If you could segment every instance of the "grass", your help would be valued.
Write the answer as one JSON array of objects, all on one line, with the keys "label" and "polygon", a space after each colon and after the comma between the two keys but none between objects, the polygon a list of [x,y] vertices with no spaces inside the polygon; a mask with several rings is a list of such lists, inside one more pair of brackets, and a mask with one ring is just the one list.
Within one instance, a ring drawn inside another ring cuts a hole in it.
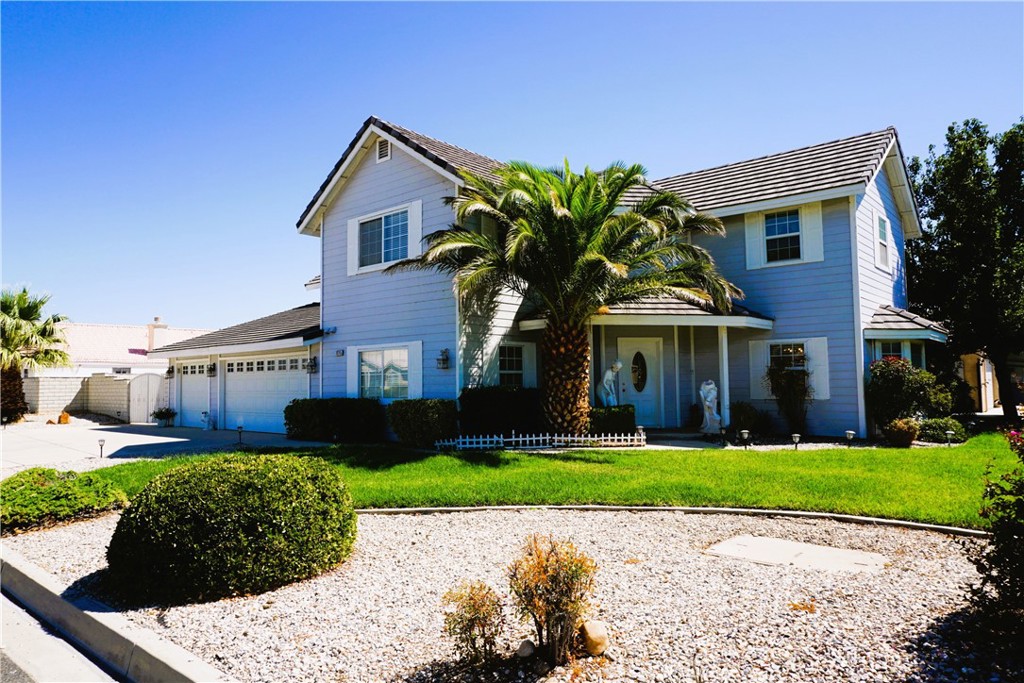
[{"label": "grass", "polygon": [[[433,454],[405,450],[392,446],[346,446],[298,451],[327,459],[344,472],[357,507],[471,506],[513,504],[592,504],[718,506],[787,509],[855,514],[976,528],[985,526],[978,513],[986,467],[991,463],[995,472],[1009,471],[1017,461],[1000,434],[982,434],[955,448],[788,450],[763,452],[731,450],[583,451],[542,454],[511,453]],[[133,495],[156,475],[180,463],[184,457],[129,463],[95,471]]]}]

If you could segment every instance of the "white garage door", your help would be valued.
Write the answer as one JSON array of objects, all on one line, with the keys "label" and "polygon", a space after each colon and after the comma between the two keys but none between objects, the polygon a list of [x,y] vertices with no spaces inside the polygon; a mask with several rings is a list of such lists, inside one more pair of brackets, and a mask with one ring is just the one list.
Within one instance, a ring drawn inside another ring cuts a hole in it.
[{"label": "white garage door", "polygon": [[203,414],[209,407],[209,387],[205,363],[181,365],[178,373],[180,393],[178,424],[182,426],[193,427],[204,427]]},{"label": "white garage door", "polygon": [[306,358],[296,357],[261,358],[227,361],[225,365],[225,429],[234,429],[241,424],[246,431],[285,433],[283,410],[291,400],[308,397],[308,375],[306,371]]}]

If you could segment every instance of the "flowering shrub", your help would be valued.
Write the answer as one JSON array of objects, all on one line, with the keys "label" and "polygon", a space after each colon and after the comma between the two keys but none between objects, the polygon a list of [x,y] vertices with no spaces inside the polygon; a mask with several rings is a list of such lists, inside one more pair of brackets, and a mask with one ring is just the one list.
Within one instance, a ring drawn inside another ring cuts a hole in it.
[{"label": "flowering shrub", "polygon": [[937,389],[935,376],[928,372],[915,368],[908,360],[888,357],[870,364],[870,377],[866,387],[866,399],[869,412],[877,425],[886,425],[896,419],[914,417],[925,414],[934,417],[948,415],[951,404],[949,392],[943,389]]},{"label": "flowering shrub", "polygon": [[884,427],[883,432],[886,438],[893,446],[905,448],[909,448],[919,435],[919,428],[918,424],[914,419],[907,418],[893,420]]},{"label": "flowering shrub", "polygon": [[449,591],[441,599],[447,609],[444,620],[444,632],[454,640],[456,649],[462,658],[473,663],[479,663],[492,658],[495,654],[497,639],[504,626],[503,604],[499,595],[486,584],[480,581],[462,583],[456,588]]},{"label": "flowering shrub", "polygon": [[[971,559],[982,575],[982,582],[974,595],[980,602],[1013,611],[1024,611],[1024,470],[1019,466],[1012,471],[992,481],[987,476],[982,508],[979,514],[990,522],[991,537],[988,544],[975,551]],[[1010,447],[1024,466],[1024,435],[1019,431],[1010,431],[1007,436]]]},{"label": "flowering shrub", "polygon": [[547,536],[535,534],[527,539],[522,556],[511,564],[508,569],[511,592],[519,615],[524,619],[532,619],[537,633],[538,650],[555,666],[566,662],[579,624],[587,610],[597,567],[593,560],[581,552],[569,541],[557,541]]}]

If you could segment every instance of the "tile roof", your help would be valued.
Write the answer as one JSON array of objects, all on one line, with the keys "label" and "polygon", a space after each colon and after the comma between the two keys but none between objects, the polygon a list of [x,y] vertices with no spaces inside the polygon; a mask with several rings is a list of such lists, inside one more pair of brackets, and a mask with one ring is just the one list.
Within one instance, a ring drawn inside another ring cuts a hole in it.
[{"label": "tile roof", "polygon": [[947,329],[939,323],[933,322],[906,310],[887,305],[881,305],[865,329],[880,330],[930,330],[944,334],[948,333]]},{"label": "tile roof", "polygon": [[368,128],[374,126],[395,138],[441,168],[457,176],[460,170],[466,170],[494,180],[494,171],[503,165],[501,162],[440,140],[429,137],[383,120],[375,116],[370,116],[363,124],[308,204],[296,224],[300,228],[337,173],[356,150],[356,146]]},{"label": "tile roof", "polygon": [[750,317],[768,320],[774,319],[735,303],[729,313],[725,313],[710,304],[705,304],[664,296],[666,297],[648,297],[638,302],[611,306],[604,315],[666,315],[705,316],[724,315]]},{"label": "tile roof", "polygon": [[699,171],[669,177],[654,181],[655,186],[674,192],[687,199],[699,210],[707,210],[868,182],[877,171],[896,135],[895,129],[890,127],[882,130]]},{"label": "tile roof", "polygon": [[299,338],[307,340],[321,336],[320,321],[320,303],[313,303],[226,328],[186,340],[166,345],[154,350],[160,352],[194,350],[214,347],[241,345]]},{"label": "tile roof", "polygon": [[[117,366],[143,366],[147,365],[162,366],[167,364],[164,360],[146,358],[149,347],[149,326],[66,322],[58,324],[66,340],[63,347],[69,355],[73,365],[88,364],[97,364]],[[175,343],[209,332],[205,329],[158,327],[154,329],[154,343]]]}]

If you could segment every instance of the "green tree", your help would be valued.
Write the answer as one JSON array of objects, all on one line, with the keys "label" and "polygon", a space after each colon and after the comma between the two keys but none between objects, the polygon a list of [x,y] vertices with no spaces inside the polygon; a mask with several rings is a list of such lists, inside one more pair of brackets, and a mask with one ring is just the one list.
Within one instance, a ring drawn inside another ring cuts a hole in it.
[{"label": "green tree", "polygon": [[66,319],[58,313],[43,317],[43,310],[50,296],[32,296],[26,288],[19,291],[4,289],[0,295],[0,365],[2,404],[0,411],[3,422],[17,421],[27,412],[21,376],[22,370],[28,368],[60,366],[69,364],[69,356],[58,346],[65,340],[57,324]]},{"label": "green tree", "polygon": [[742,292],[720,275],[708,251],[689,243],[693,234],[724,234],[723,226],[715,216],[696,212],[688,202],[673,193],[654,191],[647,187],[643,166],[614,163],[602,171],[571,172],[567,161],[563,169],[544,169],[522,162],[513,162],[497,171],[497,181],[463,172],[466,183],[449,202],[455,209],[456,226],[427,236],[427,248],[420,257],[397,264],[394,268],[434,269],[452,275],[459,300],[493,305],[502,292],[514,292],[548,321],[541,337],[543,411],[551,428],[560,432],[586,433],[589,419],[589,364],[588,321],[608,306],[637,301],[645,297],[668,295],[730,310],[732,297],[742,297]]},{"label": "green tree", "polygon": [[948,127],[945,150],[938,154],[933,145],[926,160],[912,159],[910,166],[916,198],[923,215],[923,237],[907,246],[907,267],[912,305],[928,317],[945,321],[950,332],[950,343],[958,353],[984,352],[993,363],[1000,389],[1000,398],[1007,418],[1017,420],[1015,389],[1010,379],[1009,355],[1024,351],[1024,118],[1001,135],[991,135],[986,126],[974,118]]}]

